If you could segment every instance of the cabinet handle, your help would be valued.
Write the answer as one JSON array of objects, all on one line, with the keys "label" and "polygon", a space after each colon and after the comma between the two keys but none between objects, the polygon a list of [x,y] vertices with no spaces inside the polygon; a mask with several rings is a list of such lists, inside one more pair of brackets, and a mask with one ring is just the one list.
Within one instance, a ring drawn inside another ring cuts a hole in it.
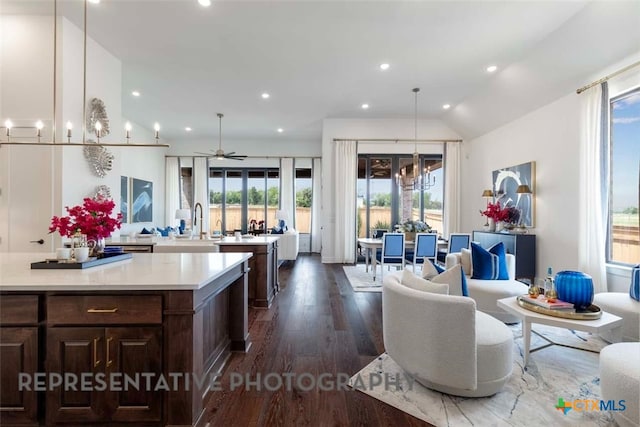
[{"label": "cabinet handle", "polygon": [[119,308],[105,309],[97,309],[91,308],[87,310],[87,313],[116,313],[118,309]]},{"label": "cabinet handle", "polygon": [[98,352],[97,349],[97,344],[100,339],[101,338],[94,338],[93,341],[93,355],[94,367],[96,367],[100,364],[100,360],[97,359]]},{"label": "cabinet handle", "polygon": [[114,338],[111,337],[107,338],[106,353],[106,355],[107,362],[106,363],[106,367],[110,367],[113,363],[113,360],[111,360],[110,355],[110,344],[113,339]]}]

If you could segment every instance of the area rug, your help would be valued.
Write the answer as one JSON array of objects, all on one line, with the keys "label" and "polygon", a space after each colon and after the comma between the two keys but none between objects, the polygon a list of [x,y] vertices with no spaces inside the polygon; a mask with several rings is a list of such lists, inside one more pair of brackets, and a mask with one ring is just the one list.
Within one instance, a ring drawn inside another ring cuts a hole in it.
[{"label": "area rug", "polygon": [[364,264],[357,264],[354,266],[344,266],[343,269],[348,280],[355,292],[382,292],[381,280],[379,274],[374,283],[371,267],[366,273]]},{"label": "area rug", "polygon": [[[595,353],[558,346],[552,346],[530,354],[527,367],[523,368],[523,345],[520,326],[511,326],[515,337],[513,374],[501,392],[486,398],[467,398],[448,395],[425,388],[414,381],[411,388],[402,370],[385,352],[351,378],[351,386],[360,391],[427,422],[437,426],[615,426],[612,415],[607,411],[580,411],[570,410],[566,413],[555,408],[560,398],[567,402],[579,399],[600,400],[598,361],[599,355]],[[596,350],[608,344],[598,337],[590,334],[541,325],[533,325],[532,329],[555,342]],[[400,386],[371,385],[369,378],[379,377],[378,373],[399,380]],[[536,334],[532,334],[531,349],[548,344]]]}]

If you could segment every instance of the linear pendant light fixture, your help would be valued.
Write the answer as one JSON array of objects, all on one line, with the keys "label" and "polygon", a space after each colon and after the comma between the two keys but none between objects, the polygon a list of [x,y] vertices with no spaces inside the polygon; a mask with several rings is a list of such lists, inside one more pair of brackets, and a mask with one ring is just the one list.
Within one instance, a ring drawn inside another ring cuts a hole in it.
[{"label": "linear pendant light fixture", "polygon": [[[103,130],[108,123],[95,122],[91,130],[96,136],[97,142],[87,141],[87,107],[86,90],[87,58],[87,12],[88,2],[96,3],[94,1],[84,0],[83,43],[83,109],[82,138],[81,142],[71,142],[73,126],[71,122],[66,123],[66,142],[56,142],[56,136],[57,110],[56,111],[57,83],[57,22],[58,0],[53,0],[54,8],[53,18],[54,22],[53,37],[53,105],[52,136],[50,141],[41,141],[41,136],[44,125],[40,119],[34,126],[14,126],[12,121],[8,118],[0,127],[4,132],[0,132],[0,145],[49,146],[76,146],[85,147],[89,146],[120,147],[145,147],[168,148],[169,144],[160,144],[159,139],[159,123],[154,125],[154,135],[155,143],[130,143],[131,131],[131,126],[127,121],[124,134],[127,143],[109,143],[101,142],[100,138],[104,135]],[[12,135],[13,129],[33,129],[33,136]]]}]

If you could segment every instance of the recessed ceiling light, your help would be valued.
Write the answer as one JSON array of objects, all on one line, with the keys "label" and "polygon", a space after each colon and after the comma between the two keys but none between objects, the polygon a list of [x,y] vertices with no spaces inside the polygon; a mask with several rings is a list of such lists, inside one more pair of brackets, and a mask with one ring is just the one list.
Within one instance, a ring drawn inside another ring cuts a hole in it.
[{"label": "recessed ceiling light", "polygon": [[187,132],[191,132],[192,130],[192,128],[190,127],[185,127],[185,131]]},{"label": "recessed ceiling light", "polygon": [[499,68],[495,65],[490,65],[492,66],[488,66],[486,69],[487,72],[492,73],[494,72]]},{"label": "recessed ceiling light", "polygon": [[284,132],[284,129],[283,128],[279,128],[278,127],[277,132],[280,133]]},{"label": "recessed ceiling light", "polygon": [[136,97],[139,97],[140,96],[140,92],[136,90],[133,90],[131,94]]},{"label": "recessed ceiling light", "polygon": [[441,107],[446,110],[450,108],[452,106],[449,104],[445,104]]},{"label": "recessed ceiling light", "polygon": [[211,0],[198,0],[198,3],[202,6],[203,6],[207,7],[211,5]]},{"label": "recessed ceiling light", "polygon": [[386,63],[381,63],[383,64],[379,64],[381,65],[379,66],[381,70],[388,70],[390,66],[390,64]]},{"label": "recessed ceiling light", "polygon": [[363,109],[367,109],[369,108],[369,104],[365,104],[367,103],[361,105],[362,110]]},{"label": "recessed ceiling light", "polygon": [[261,97],[264,99],[268,99],[270,96],[270,94],[265,92],[266,93],[262,93]]},{"label": "recessed ceiling light", "polygon": [[90,3],[96,4],[100,3],[100,0],[89,0]]}]

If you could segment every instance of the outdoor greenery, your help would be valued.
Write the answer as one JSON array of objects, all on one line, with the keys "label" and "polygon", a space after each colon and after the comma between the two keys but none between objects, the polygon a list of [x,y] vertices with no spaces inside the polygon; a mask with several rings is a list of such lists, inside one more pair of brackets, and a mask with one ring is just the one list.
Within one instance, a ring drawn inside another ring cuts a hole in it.
[{"label": "outdoor greenery", "polygon": [[622,213],[625,214],[634,215],[639,213],[639,208],[637,207],[628,207],[624,209]]},{"label": "outdoor greenery", "polygon": [[[296,192],[296,205],[299,207],[311,207],[312,201],[312,192],[311,188],[306,188]],[[265,199],[263,190],[260,190],[254,187],[248,188],[247,197],[247,201],[248,205],[263,205]],[[278,187],[269,187],[267,190],[267,205],[271,207],[275,206],[275,207],[279,206],[279,191]],[[238,190],[234,191],[226,191],[226,203],[233,205],[242,203],[242,191]],[[222,204],[223,197],[222,192],[210,191],[210,204],[217,205]]]},{"label": "outdoor greenery", "polygon": [[375,229],[380,229],[391,230],[391,226],[389,222],[377,221],[372,228]]}]

